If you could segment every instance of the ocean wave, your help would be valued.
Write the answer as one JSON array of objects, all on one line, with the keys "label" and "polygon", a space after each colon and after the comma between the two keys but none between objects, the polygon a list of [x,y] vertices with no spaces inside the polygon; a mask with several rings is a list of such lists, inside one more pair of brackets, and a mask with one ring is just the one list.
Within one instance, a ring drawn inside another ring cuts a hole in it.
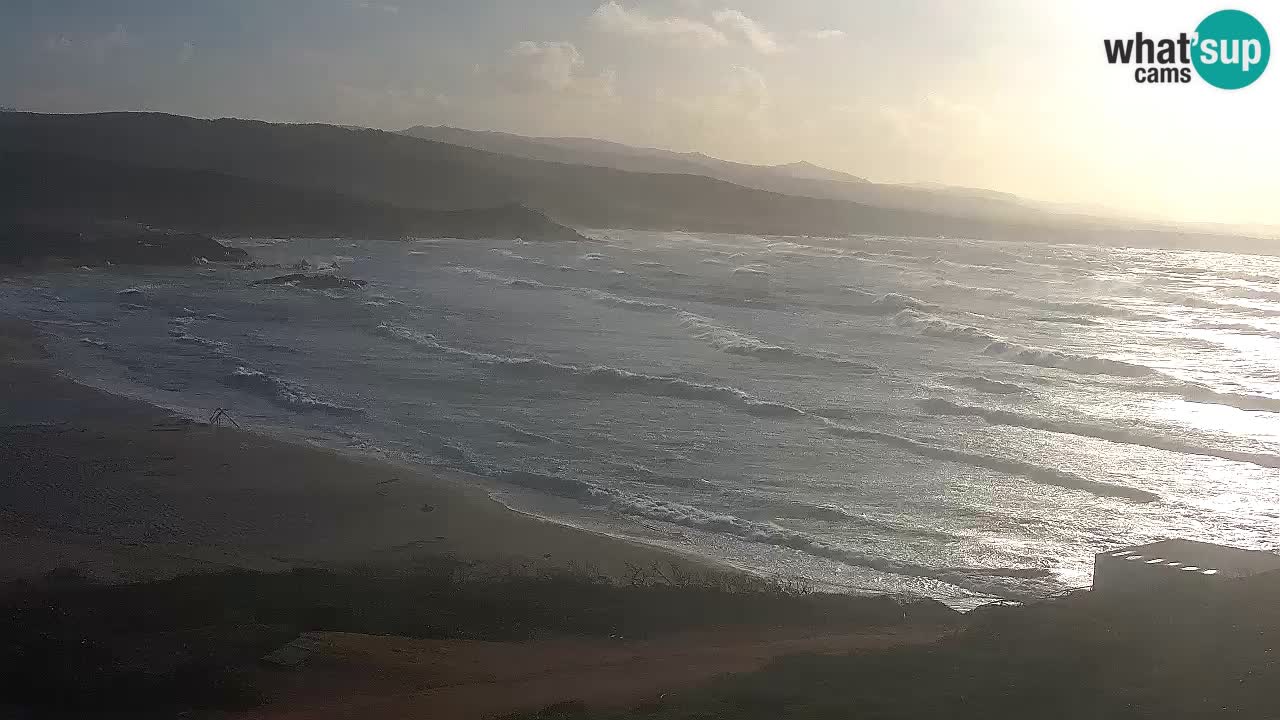
[{"label": "ocean wave", "polygon": [[226,343],[201,337],[185,332],[175,330],[171,330],[169,334],[170,338],[176,343],[205,348],[217,352],[222,352],[226,350],[228,346]]},{"label": "ocean wave", "polygon": [[827,421],[826,426],[828,432],[839,437],[872,441],[901,449],[926,458],[956,462],[1025,478],[1037,483],[1087,492],[1098,496],[1122,498],[1139,502],[1150,502],[1158,500],[1158,496],[1151,492],[1112,483],[1090,480],[1071,473],[1013,459],[993,456],[929,444],[909,438],[876,431],[854,428]]},{"label": "ocean wave", "polygon": [[1222,290],[1226,294],[1235,297],[1260,300],[1272,302],[1280,302],[1280,292],[1240,287],[1235,287]]},{"label": "ocean wave", "polygon": [[312,396],[293,384],[275,376],[240,365],[231,373],[224,378],[226,384],[258,395],[282,407],[297,411],[314,411],[340,415],[353,415],[362,414],[362,410],[323,401]]},{"label": "ocean wave", "polygon": [[1271,317],[1280,316],[1280,309],[1271,310],[1235,303],[1221,302],[1195,295],[1179,295],[1175,296],[1166,296],[1162,299],[1169,304],[1178,305],[1189,308],[1212,310],[1220,312],[1259,317]]},{"label": "ocean wave", "polygon": [[957,323],[934,316],[925,314],[909,309],[905,309],[898,312],[894,317],[894,322],[900,326],[913,329],[927,336],[981,343],[991,343],[1001,340],[995,336],[976,327]]},{"label": "ocean wave", "polygon": [[1154,385],[1146,389],[1174,394],[1189,402],[1204,404],[1221,404],[1248,411],[1280,412],[1280,399],[1271,397],[1248,394],[1220,392],[1197,384],[1175,382]]},{"label": "ocean wave", "polygon": [[1013,599],[1041,597],[1058,589],[1056,583],[1045,579],[1051,574],[1040,568],[937,568],[865,553],[835,545],[801,532],[770,522],[757,522],[729,514],[709,511],[690,505],[601,487],[582,480],[556,475],[514,471],[500,476],[502,480],[522,487],[607,507],[628,515],[718,534],[728,535],[750,542],[793,550],[845,564],[903,576],[933,579],[978,593]]},{"label": "ocean wave", "polygon": [[984,350],[985,354],[1021,364],[1066,370],[1080,374],[1105,375],[1124,377],[1144,377],[1156,374],[1155,370],[1145,366],[1111,359],[1033,347],[997,339],[990,343]]},{"label": "ocean wave", "polygon": [[496,421],[495,425],[520,442],[530,444],[551,444],[557,441],[547,436],[542,435],[526,430],[508,422],[502,421]]},{"label": "ocean wave", "polygon": [[878,530],[895,536],[908,535],[942,541],[954,541],[958,538],[952,534],[921,526],[877,518],[868,514],[854,511],[831,503],[815,504],[798,501],[789,501],[779,510],[784,516],[841,523]]},{"label": "ocean wave", "polygon": [[1089,316],[1120,317],[1134,317],[1136,313],[1127,309],[1094,302],[1066,301],[1032,297],[1006,289],[965,285],[941,280],[930,287],[936,291],[942,291],[969,297],[976,296],[1064,313]]},{"label": "ocean wave", "polygon": [[677,314],[681,312],[680,308],[652,301],[625,297],[597,289],[546,284],[532,279],[507,276],[475,268],[463,266],[452,266],[454,272],[484,281],[498,283],[513,287],[533,289],[556,290],[580,296],[601,304],[641,312]]},{"label": "ocean wave", "polygon": [[1272,330],[1247,323],[1239,322],[1208,322],[1196,325],[1195,329],[1224,331],[1253,336],[1280,338],[1280,331]]},{"label": "ocean wave", "polygon": [[1077,325],[1082,326],[1096,326],[1101,324],[1098,321],[1083,317],[1077,316],[1040,316],[1031,318],[1030,319],[1036,322]]},{"label": "ocean wave", "polygon": [[702,340],[716,349],[729,354],[747,356],[770,361],[796,363],[824,363],[865,373],[875,372],[876,368],[858,361],[819,351],[803,351],[789,347],[769,344],[757,338],[717,324],[709,318],[691,313],[683,312],[678,315],[679,320],[695,339]]},{"label": "ocean wave", "polygon": [[939,415],[962,416],[979,418],[991,424],[1006,425],[1099,439],[1122,444],[1135,445],[1176,453],[1213,457],[1271,468],[1280,468],[1280,455],[1242,451],[1213,447],[1189,440],[1076,421],[1053,419],[996,409],[960,405],[944,399],[932,398],[921,402],[921,407],[927,412]]},{"label": "ocean wave", "polygon": [[376,330],[384,336],[429,351],[505,368],[517,373],[564,378],[582,384],[601,387],[613,392],[624,392],[684,399],[716,402],[745,412],[753,416],[786,418],[803,417],[805,412],[789,405],[759,399],[737,388],[699,383],[669,376],[655,376],[607,366],[578,366],[525,357],[515,357],[458,348],[444,344],[433,336],[389,323],[382,323]]},{"label": "ocean wave", "polygon": [[829,364],[865,374],[876,372],[875,367],[858,361],[819,351],[803,351],[793,348],[770,344],[752,336],[719,325],[710,319],[662,302],[620,296],[606,291],[588,288],[548,285],[535,281],[509,277],[474,268],[455,266],[454,271],[484,280],[509,285],[562,291],[583,297],[600,304],[646,313],[670,314],[676,317],[692,336],[725,353],[779,362],[816,362]]},{"label": "ocean wave", "polygon": [[639,299],[620,296],[604,291],[587,288],[569,288],[570,291],[601,304],[641,312],[677,314],[682,311],[678,308],[670,305]]},{"label": "ocean wave", "polygon": [[882,311],[886,314],[891,314],[906,310],[938,310],[939,306],[908,295],[890,292],[881,295],[871,302],[872,307]]},{"label": "ocean wave", "polygon": [[481,280],[498,283],[515,287],[538,288],[546,287],[540,282],[528,279],[512,277],[473,267],[455,265],[448,267],[452,272]]},{"label": "ocean wave", "polygon": [[1005,395],[1030,394],[1030,390],[1016,384],[993,380],[982,376],[948,376],[941,379],[945,382],[954,386],[960,386],[975,389],[988,394]]},{"label": "ocean wave", "polygon": [[1275,285],[1280,284],[1280,275],[1268,274],[1245,271],[1225,271],[1219,270],[1214,272],[1222,277],[1267,285]]}]

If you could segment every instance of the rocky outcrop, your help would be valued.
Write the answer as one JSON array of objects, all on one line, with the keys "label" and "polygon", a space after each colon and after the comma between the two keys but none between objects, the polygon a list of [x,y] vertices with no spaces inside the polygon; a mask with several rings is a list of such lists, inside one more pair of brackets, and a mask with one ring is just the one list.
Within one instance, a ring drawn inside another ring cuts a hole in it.
[{"label": "rocky outcrop", "polygon": [[255,281],[253,285],[289,285],[302,288],[318,290],[329,289],[360,289],[366,286],[366,281],[332,275],[318,274],[293,273]]},{"label": "rocky outcrop", "polygon": [[201,262],[229,262],[247,260],[249,255],[242,249],[225,246],[208,236],[194,233],[163,232],[135,226],[88,223],[82,225],[23,221],[13,221],[0,224],[0,264],[34,264],[54,262],[80,266],[125,265],[153,265],[176,266],[197,264]]}]

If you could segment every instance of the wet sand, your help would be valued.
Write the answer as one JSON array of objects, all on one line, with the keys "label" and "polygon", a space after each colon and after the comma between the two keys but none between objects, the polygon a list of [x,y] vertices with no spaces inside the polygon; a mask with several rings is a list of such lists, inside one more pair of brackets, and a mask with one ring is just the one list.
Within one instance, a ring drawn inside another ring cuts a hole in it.
[{"label": "wet sand", "polygon": [[83,386],[48,369],[36,333],[28,326],[0,319],[0,544],[11,550],[0,555],[0,579],[35,577],[55,568],[72,568],[104,582],[154,579],[194,571],[245,568],[273,571],[297,566],[407,568],[448,555],[467,562],[545,566],[589,566],[607,574],[623,575],[628,567],[670,562],[697,565],[667,551],[556,524],[512,511],[489,498],[469,476],[378,462],[284,441],[256,433],[183,420],[153,406]]}]

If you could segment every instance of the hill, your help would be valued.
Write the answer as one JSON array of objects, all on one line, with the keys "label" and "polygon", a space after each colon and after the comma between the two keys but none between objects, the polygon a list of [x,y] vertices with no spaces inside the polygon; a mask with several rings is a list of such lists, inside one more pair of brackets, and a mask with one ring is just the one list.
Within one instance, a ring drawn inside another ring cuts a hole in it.
[{"label": "hill", "polygon": [[122,220],[168,228],[232,235],[237,234],[324,236],[366,236],[397,239],[404,236],[494,237],[554,240],[581,239],[576,233],[547,219],[543,214],[515,205],[470,210],[434,211],[398,207],[321,190],[290,187],[207,171],[136,166],[83,157],[34,152],[0,153],[0,216],[63,216],[88,220]]},{"label": "hill", "polygon": [[544,212],[559,222],[584,227],[614,227],[764,234],[834,236],[857,233],[1102,243],[1222,249],[1258,249],[1256,241],[1209,234],[1183,233],[1063,220],[1047,214],[1016,221],[941,214],[760,190],[701,175],[645,173],[504,155],[392,133],[317,125],[286,125],[244,120],[206,120],[151,113],[112,113],[88,115],[51,115],[8,113],[0,115],[0,151],[37,152],[56,147],[60,153],[142,166],[214,172],[292,188],[335,193],[367,202],[421,210],[458,210],[518,204]]}]

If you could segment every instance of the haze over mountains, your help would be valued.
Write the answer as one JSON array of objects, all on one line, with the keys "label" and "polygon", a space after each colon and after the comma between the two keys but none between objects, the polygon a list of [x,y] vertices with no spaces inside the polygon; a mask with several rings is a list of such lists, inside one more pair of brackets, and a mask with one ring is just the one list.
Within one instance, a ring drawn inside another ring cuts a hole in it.
[{"label": "haze over mountains", "polygon": [[619,169],[633,172],[701,175],[727,181],[746,187],[799,196],[843,200],[882,207],[997,219],[1026,219],[1039,214],[1014,195],[962,188],[877,184],[860,177],[826,168],[804,161],[782,165],[762,166],[727,161],[694,152],[685,153],[653,148],[642,148],[591,138],[526,137],[499,132],[477,131],[441,126],[417,126],[401,131],[410,136],[525,158]]},{"label": "haze over mountains", "polygon": [[[441,128],[414,128],[410,134],[322,125],[289,125],[232,119],[208,120],[152,113],[57,115],[6,113],[0,115],[0,152],[19,153],[24,175],[13,169],[1,171],[8,188],[39,187],[46,207],[68,177],[69,158],[102,163],[74,184],[77,201],[107,215],[124,213],[112,180],[111,166],[188,172],[173,183],[134,169],[117,172],[116,185],[126,177],[133,188],[131,214],[150,196],[149,213],[170,224],[187,217],[184,227],[225,233],[237,227],[319,234],[444,232],[461,227],[423,212],[472,210],[462,236],[469,237],[500,227],[504,233],[566,237],[539,213],[570,226],[829,236],[864,233],[916,236],[953,236],[1258,250],[1256,241],[1219,234],[1193,233],[1043,212],[1000,194],[877,184],[806,163],[756,167],[698,155],[636,148],[590,139],[551,140]],[[184,200],[171,189],[186,186],[197,196],[222,198],[221,205]],[[48,155],[49,177],[40,176],[40,155]],[[486,212],[504,214],[502,219],[477,220]],[[525,214],[510,208],[515,204],[536,211]]]}]

